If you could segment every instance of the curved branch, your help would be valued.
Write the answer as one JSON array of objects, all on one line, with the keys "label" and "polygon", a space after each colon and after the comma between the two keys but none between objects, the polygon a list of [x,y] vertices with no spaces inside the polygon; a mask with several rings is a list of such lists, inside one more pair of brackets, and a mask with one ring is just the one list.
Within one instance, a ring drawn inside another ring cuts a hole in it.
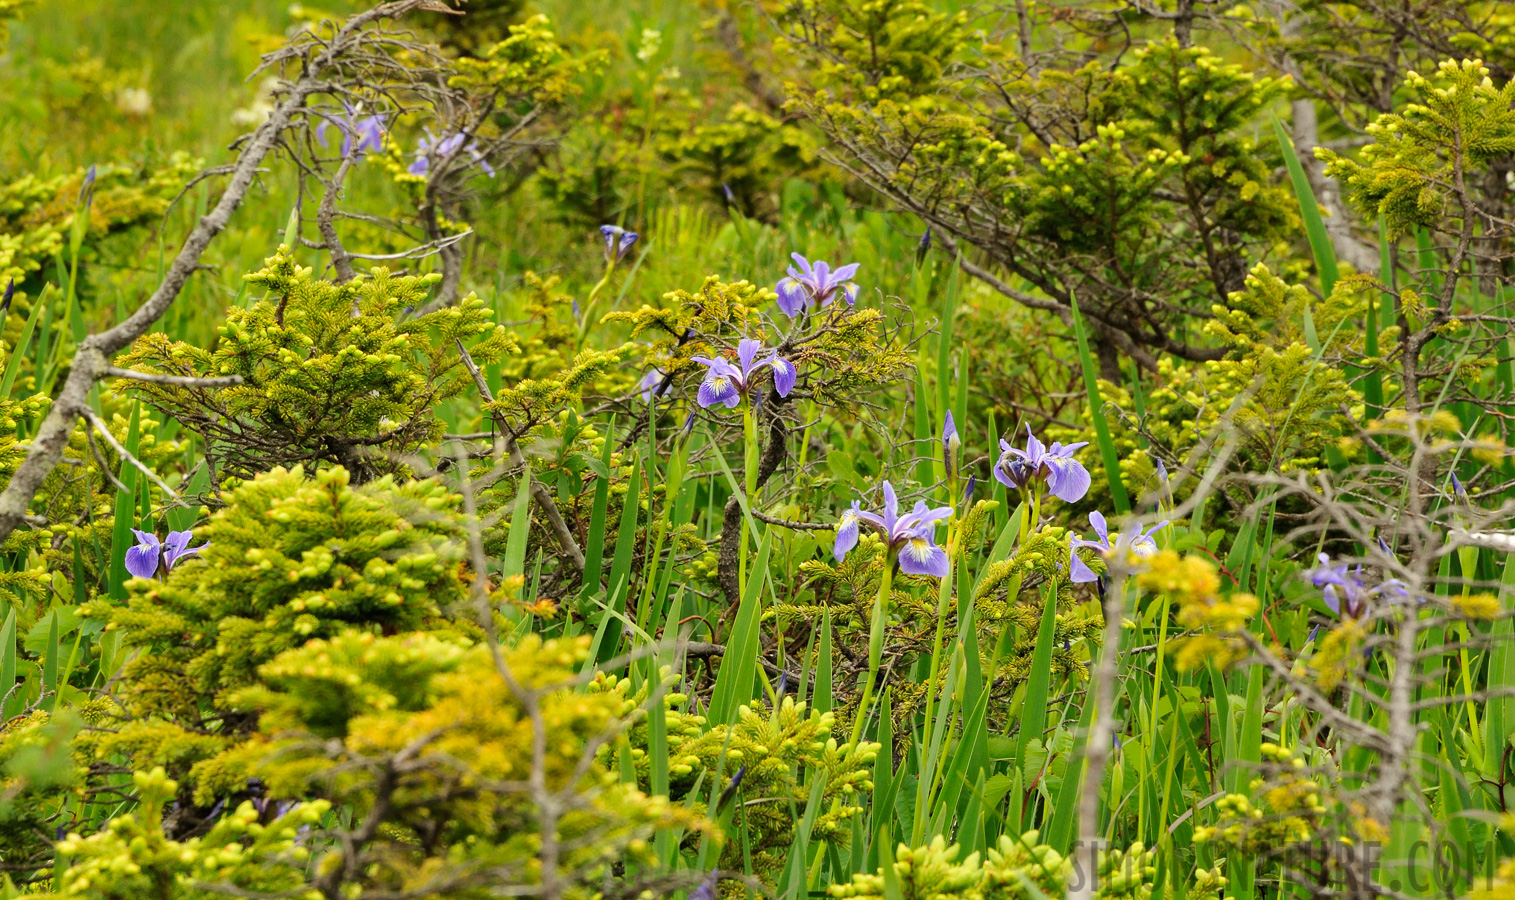
[{"label": "curved branch", "polygon": [[[110,358],[147,332],[162,317],[180,293],[212,240],[226,227],[259,173],[259,168],[308,97],[326,88],[322,78],[361,42],[364,28],[377,21],[400,16],[426,4],[427,0],[395,0],[349,17],[331,41],[305,59],[300,78],[292,83],[265,120],[242,145],[226,188],[214,208],[197,222],[151,297],[122,322],[102,333],[87,336],[76,351],[67,380],[32,441],[28,454],[0,495],[0,542],[4,541],[16,527],[26,521],[28,507],[45,480],[60,461],[76,423],[89,411],[88,394],[93,384],[108,373]],[[288,47],[278,55],[289,59]]]}]

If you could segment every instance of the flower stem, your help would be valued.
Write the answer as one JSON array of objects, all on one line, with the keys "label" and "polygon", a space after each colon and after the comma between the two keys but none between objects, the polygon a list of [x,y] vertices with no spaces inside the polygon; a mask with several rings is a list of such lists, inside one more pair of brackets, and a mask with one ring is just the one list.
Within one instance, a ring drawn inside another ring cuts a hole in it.
[{"label": "flower stem", "polygon": [[[756,502],[755,498],[759,452],[756,421],[751,404],[744,400],[743,405],[743,419],[745,444],[744,479],[744,487],[749,510],[756,510]],[[747,579],[747,556],[748,532],[747,516],[744,516],[741,523],[738,550],[738,583],[745,594]]]},{"label": "flower stem", "polygon": [[883,572],[880,579],[879,591],[874,604],[870,621],[868,671],[855,717],[851,739],[854,746],[860,741],[881,663],[881,656],[887,611],[887,603],[890,596],[894,561],[890,550],[886,548]]},{"label": "flower stem", "polygon": [[581,320],[578,324],[578,342],[580,349],[592,318],[591,314],[598,296],[601,291],[608,283],[615,269],[616,259],[613,257],[608,260],[605,272],[602,278],[591,290],[585,300]]}]

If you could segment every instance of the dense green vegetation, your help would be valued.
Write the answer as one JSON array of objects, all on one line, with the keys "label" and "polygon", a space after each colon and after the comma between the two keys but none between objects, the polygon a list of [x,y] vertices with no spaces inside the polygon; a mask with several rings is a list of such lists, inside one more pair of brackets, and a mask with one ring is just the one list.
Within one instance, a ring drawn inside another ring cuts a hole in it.
[{"label": "dense green vegetation", "polygon": [[336,0],[330,5],[0,1],[0,895],[67,898],[803,898],[926,900],[1515,896],[1515,528],[1515,38],[1515,8],[1498,0],[1156,0],[623,0]]}]

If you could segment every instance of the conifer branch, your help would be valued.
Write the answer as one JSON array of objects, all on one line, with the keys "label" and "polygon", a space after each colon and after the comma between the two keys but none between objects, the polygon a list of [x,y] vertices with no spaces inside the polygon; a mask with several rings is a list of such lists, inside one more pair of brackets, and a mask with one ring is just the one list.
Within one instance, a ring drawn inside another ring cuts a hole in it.
[{"label": "conifer branch", "polygon": [[279,144],[281,136],[310,96],[330,88],[325,79],[348,55],[362,46],[368,25],[405,14],[427,4],[427,0],[393,0],[348,17],[329,42],[307,37],[302,45],[288,45],[265,59],[268,63],[300,61],[301,75],[286,86],[284,95],[274,105],[267,118],[242,145],[227,185],[216,205],[196,223],[150,298],[125,320],[106,331],[88,336],[82,341],[71,362],[69,375],[32,442],[27,456],[0,495],[0,543],[26,520],[27,508],[49,474],[58,465],[77,422],[91,413],[87,396],[94,384],[108,373],[110,358],[149,331],[178,297],[211,241],[226,227],[256,179],[263,161]]},{"label": "conifer branch", "polygon": [[[582,575],[584,571],[585,557],[547,487],[532,476],[529,470],[525,468],[525,461],[514,434],[496,413],[495,418],[504,442],[511,466],[523,470],[533,496],[552,529],[562,550],[577,571]],[[494,398],[486,380],[461,340],[455,340],[462,361],[472,377],[483,399],[488,403],[492,403]]]}]

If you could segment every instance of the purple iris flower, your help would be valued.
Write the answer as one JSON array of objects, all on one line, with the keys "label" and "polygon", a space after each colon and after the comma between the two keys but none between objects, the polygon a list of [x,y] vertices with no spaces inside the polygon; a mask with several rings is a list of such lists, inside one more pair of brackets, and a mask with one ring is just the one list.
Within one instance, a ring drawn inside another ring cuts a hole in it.
[{"label": "purple iris flower", "polygon": [[449,159],[460,150],[465,153],[491,178],[495,177],[495,171],[478,147],[477,141],[469,140],[465,134],[457,133],[437,140],[427,128],[426,135],[418,140],[414,160],[407,170],[410,175],[424,176],[428,173],[431,157],[436,157],[439,162]]},{"label": "purple iris flower", "polygon": [[719,879],[719,869],[712,869],[702,881],[688,896],[688,900],[715,900],[717,895],[716,890]]},{"label": "purple iris flower", "polygon": [[861,524],[867,524],[881,535],[886,545],[886,552],[899,551],[900,570],[904,573],[942,578],[949,574],[950,566],[945,549],[934,544],[936,522],[951,516],[951,507],[928,508],[923,501],[918,501],[913,511],[903,516],[898,515],[897,497],[891,483],[886,480],[882,485],[884,501],[882,515],[862,510],[856,501],[842,514],[834,547],[834,555],[840,562],[859,542]]},{"label": "purple iris flower", "polygon": [[333,126],[343,134],[341,151],[343,158],[352,155],[356,143],[356,156],[362,156],[365,151],[381,152],[383,148],[385,117],[381,115],[358,116],[358,108],[344,102],[345,113],[341,118],[325,117],[316,130],[316,137],[324,148],[328,146],[326,131]]},{"label": "purple iris flower", "polygon": [[697,401],[703,409],[721,403],[730,408],[735,408],[753,385],[753,376],[764,367],[772,367],[774,387],[780,397],[787,397],[796,382],[797,371],[793,363],[778,356],[776,350],[763,360],[757,360],[758,352],[763,348],[760,340],[748,338],[740,342],[738,348],[739,367],[723,358],[692,357],[692,361],[707,367],[707,374],[698,391]]},{"label": "purple iris flower", "polygon": [[208,543],[195,547],[188,546],[193,536],[193,531],[171,531],[161,544],[155,534],[133,529],[139,543],[125,551],[125,566],[129,573],[138,578],[151,578],[159,573],[161,553],[163,573],[168,574],[180,560],[199,555],[200,551],[207,547]]},{"label": "purple iris flower", "polygon": [[1327,554],[1322,553],[1317,556],[1320,566],[1307,572],[1314,587],[1322,589],[1324,602],[1338,617],[1359,618],[1367,611],[1367,602],[1372,593],[1363,580],[1361,564],[1353,572],[1347,563],[1332,565]]},{"label": "purple iris flower", "polygon": [[948,410],[945,416],[942,438],[942,442],[944,453],[944,458],[950,472],[952,468],[952,463],[957,451],[961,446],[961,439],[956,428],[952,412]]},{"label": "purple iris flower", "polygon": [[602,225],[600,229],[604,239],[607,262],[620,262],[639,238],[638,233],[613,225]]},{"label": "purple iris flower", "polygon": [[638,383],[638,389],[643,403],[650,403],[655,395],[661,395],[668,390],[669,385],[664,384],[666,374],[660,369],[655,367],[648,370]]},{"label": "purple iris flower", "polygon": [[1091,477],[1087,471],[1074,457],[1075,452],[1089,443],[1083,441],[1066,446],[1056,441],[1048,448],[1032,434],[1028,423],[1027,428],[1027,445],[1025,450],[1014,448],[1005,440],[999,441],[1002,453],[993,470],[995,478],[1008,488],[1022,490],[1034,478],[1045,480],[1052,494],[1067,502],[1075,502],[1086,494],[1091,484]]},{"label": "purple iris flower", "polygon": [[1089,513],[1089,523],[1099,539],[1091,540],[1074,537],[1070,542],[1070,580],[1074,583],[1087,583],[1096,581],[1098,577],[1076,553],[1079,548],[1097,548],[1106,556],[1128,553],[1141,557],[1150,556],[1159,550],[1153,535],[1170,524],[1166,519],[1144,532],[1138,521],[1132,521],[1119,533],[1111,537],[1105,517],[1099,511]]},{"label": "purple iris flower", "polygon": [[797,252],[790,255],[799,268],[792,266],[787,269],[787,276],[779,281],[775,287],[780,308],[791,318],[797,317],[811,303],[823,308],[830,305],[839,291],[850,306],[855,304],[859,287],[850,281],[860,267],[855,263],[841,266],[833,272],[824,260],[812,263]]},{"label": "purple iris flower", "polygon": [[1396,579],[1388,579],[1371,588],[1364,581],[1361,564],[1351,569],[1347,563],[1331,564],[1329,556],[1323,553],[1318,555],[1319,566],[1306,573],[1315,587],[1321,588],[1324,602],[1331,611],[1340,618],[1360,619],[1368,612],[1369,602],[1374,598],[1387,594],[1398,600],[1408,600],[1410,595],[1403,582]]}]

